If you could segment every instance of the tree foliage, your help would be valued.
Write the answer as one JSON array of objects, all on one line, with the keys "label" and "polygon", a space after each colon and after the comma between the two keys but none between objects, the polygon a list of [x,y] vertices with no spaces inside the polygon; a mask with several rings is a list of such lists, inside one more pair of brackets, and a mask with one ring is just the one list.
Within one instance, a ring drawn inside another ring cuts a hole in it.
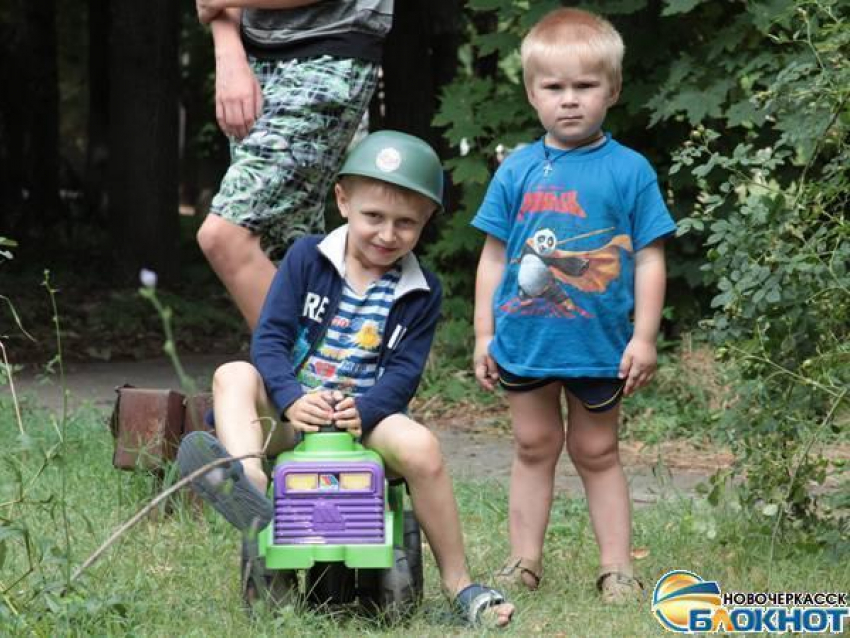
[{"label": "tree foliage", "polygon": [[850,41],[849,10],[837,2],[787,2],[783,11],[761,26],[776,52],[751,77],[743,76],[743,97],[754,116],[740,124],[732,146],[729,142],[730,110],[725,133],[699,126],[679,153],[673,171],[687,167],[701,188],[694,215],[683,223],[684,229],[704,233],[708,262],[703,269],[707,280],[717,291],[711,303],[716,312],[707,324],[722,354],[734,363],[737,402],[719,423],[748,478],[743,490],[744,502],[801,524],[814,521],[827,510],[809,486],[824,483],[830,466],[816,446],[831,430],[836,433],[847,418],[850,369],[850,226],[845,218],[850,190],[848,131],[850,127],[850,64],[844,54]]}]

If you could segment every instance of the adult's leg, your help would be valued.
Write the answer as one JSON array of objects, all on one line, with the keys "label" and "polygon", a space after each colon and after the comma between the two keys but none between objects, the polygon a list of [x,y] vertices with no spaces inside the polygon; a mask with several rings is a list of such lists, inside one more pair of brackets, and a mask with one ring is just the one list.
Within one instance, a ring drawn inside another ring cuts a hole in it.
[{"label": "adult's leg", "polygon": [[567,436],[567,449],[585,488],[591,521],[600,551],[600,565],[620,565],[619,571],[630,570],[631,528],[631,511],[628,485],[619,455],[618,440],[619,406],[605,412],[595,413],[587,411],[578,399],[567,392],[569,410]]},{"label": "adult's leg", "polygon": [[274,265],[261,248],[259,236],[244,228],[215,214],[209,214],[199,230],[197,236],[198,243],[211,266],[227,289],[251,329],[255,328],[264,301],[275,273]]},{"label": "adult's leg", "polygon": [[[274,454],[292,447],[294,443],[294,434],[291,425],[278,421],[265,391],[261,376],[253,366],[246,362],[232,362],[223,365],[216,370],[213,379],[213,390],[216,433],[220,441],[231,455],[236,456],[261,452],[271,431],[271,437],[265,450],[266,454]],[[260,456],[242,460],[246,474],[254,485],[264,494],[268,483]]]},{"label": "adult's leg", "polygon": [[[460,521],[451,481],[437,438],[425,427],[402,415],[393,415],[380,422],[367,438],[366,445],[380,454],[391,471],[405,478],[407,482],[415,514],[423,529],[433,552],[440,572],[443,588],[453,597],[472,582],[467,569]],[[504,603],[493,608],[500,625],[508,623],[515,607],[509,603]]]},{"label": "adult's leg", "polygon": [[[509,528],[512,556],[524,559],[526,565],[536,566],[539,576],[545,533],[548,524],[553,496],[555,469],[564,444],[564,428],[560,403],[561,383],[551,383],[531,391],[507,393],[513,424],[515,447],[511,476],[509,504]],[[537,583],[531,574],[523,573],[523,580],[528,587],[536,587]]]}]

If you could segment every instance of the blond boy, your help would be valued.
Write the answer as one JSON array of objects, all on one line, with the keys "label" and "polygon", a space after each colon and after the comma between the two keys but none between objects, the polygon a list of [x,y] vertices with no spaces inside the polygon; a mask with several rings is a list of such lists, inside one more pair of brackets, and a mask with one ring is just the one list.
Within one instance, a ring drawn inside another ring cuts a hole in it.
[{"label": "blond boy", "polygon": [[[604,601],[619,602],[633,598],[642,590],[630,563],[631,498],[618,453],[619,400],[648,383],[656,367],[656,347],[665,287],[663,240],[676,229],[659,191],[656,175],[645,158],[612,139],[602,128],[608,108],[616,104],[620,91],[624,46],[619,34],[607,20],[582,10],[567,8],[548,13],[524,38],[521,53],[527,97],[546,132],[540,139],[509,156],[497,171],[472,225],[488,234],[479,262],[476,288],[474,369],[481,386],[492,390],[497,383],[506,390],[513,423],[515,451],[511,477],[509,527],[512,552],[499,577],[535,590],[541,581],[544,538],[551,509],[556,464],[565,446],[583,482],[592,524],[601,555],[597,586]],[[565,428],[561,410],[562,394],[569,409]]]},{"label": "blond boy", "polygon": [[[260,452],[271,423],[278,423],[266,453],[275,454],[292,447],[297,432],[313,432],[330,423],[363,439],[364,445],[381,455],[390,474],[406,479],[415,513],[437,561],[443,587],[461,616],[474,625],[486,619],[502,626],[510,621],[514,608],[499,591],[472,583],[466,567],[460,521],[449,475],[436,436],[405,413],[422,375],[440,312],[441,290],[437,277],[420,267],[412,252],[427,221],[442,204],[442,170],[438,157],[424,141],[400,132],[384,131],[367,136],[346,158],[335,191],[338,208],[348,223],[324,237],[304,237],[291,248],[274,279],[252,339],[252,363],[236,362],[219,367],[212,382],[217,440],[204,432],[191,435],[182,442],[177,460],[184,476],[216,458]],[[207,476],[193,485],[221,514],[243,531],[267,525],[272,515],[271,501],[265,496],[268,481],[258,457],[231,464],[226,477]]]}]

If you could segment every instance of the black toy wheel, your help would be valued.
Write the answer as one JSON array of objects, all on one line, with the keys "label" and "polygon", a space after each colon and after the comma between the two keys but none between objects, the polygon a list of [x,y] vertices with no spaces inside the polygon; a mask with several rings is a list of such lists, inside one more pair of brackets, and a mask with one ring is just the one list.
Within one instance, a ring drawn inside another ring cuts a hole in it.
[{"label": "black toy wheel", "polygon": [[307,571],[306,588],[308,602],[314,605],[339,605],[354,602],[356,592],[355,581],[355,571],[342,563],[317,563]]},{"label": "black toy wheel", "polygon": [[415,603],[421,602],[424,586],[421,535],[421,530],[419,524],[412,511],[404,511],[404,543],[406,555],[413,582]]},{"label": "black toy wheel", "polygon": [[297,572],[285,570],[267,570],[261,557],[258,556],[256,542],[243,540],[241,563],[241,586],[243,605],[249,614],[253,613],[256,605],[260,604],[265,605],[267,609],[272,610],[288,605],[294,605],[300,602]]},{"label": "black toy wheel", "polygon": [[423,577],[420,527],[412,512],[406,511],[404,515],[404,548],[394,548],[394,566],[388,569],[378,570],[358,570],[358,589],[361,605],[367,613],[380,615],[389,622],[396,622],[409,616],[421,601],[423,590]]}]

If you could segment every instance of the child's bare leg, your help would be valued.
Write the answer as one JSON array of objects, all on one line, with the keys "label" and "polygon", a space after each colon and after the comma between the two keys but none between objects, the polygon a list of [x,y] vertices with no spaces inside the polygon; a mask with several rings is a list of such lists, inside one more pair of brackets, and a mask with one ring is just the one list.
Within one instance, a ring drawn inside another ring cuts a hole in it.
[{"label": "child's bare leg", "polygon": [[[404,477],[408,485],[414,512],[425,533],[438,565],[444,589],[453,596],[472,583],[466,565],[461,526],[451,480],[441,452],[439,441],[427,428],[402,415],[393,415],[380,422],[367,438],[366,445],[381,455],[389,469],[394,473]],[[506,603],[494,608],[500,625],[508,623],[514,608],[512,604]]]},{"label": "child's bare leg", "polygon": [[[213,391],[216,433],[220,441],[231,455],[236,456],[261,452],[273,422],[275,429],[266,452],[275,453],[292,447],[294,438],[291,426],[277,422],[259,372],[248,362],[232,362],[223,365],[216,370],[213,379]],[[263,470],[261,457],[255,457],[241,460],[246,474],[254,485],[264,493],[267,486],[268,480]],[[260,420],[260,416],[270,417]]]},{"label": "child's bare leg", "polygon": [[389,469],[406,479],[408,484],[414,511],[426,535],[434,553],[444,586],[450,592],[458,591],[471,582],[466,568],[460,522],[450,477],[443,461],[439,443],[435,436],[423,426],[402,415],[393,415],[380,423],[367,438],[367,445],[381,455]]},{"label": "child's bare leg", "polygon": [[[526,392],[511,392],[507,393],[513,424],[515,450],[511,476],[509,504],[509,527],[512,556],[525,559],[529,564],[541,566],[544,538],[549,519],[553,495],[555,469],[564,443],[564,429],[560,404],[561,383],[552,383],[540,388]],[[530,574],[523,574],[524,581],[530,588],[538,585]]]},{"label": "child's bare leg", "polygon": [[631,511],[628,485],[619,456],[618,439],[619,406],[606,412],[594,413],[587,411],[575,397],[567,393],[569,411],[567,437],[567,449],[585,488],[590,517],[599,548],[601,565],[617,565],[624,569],[630,569],[631,527]]}]

